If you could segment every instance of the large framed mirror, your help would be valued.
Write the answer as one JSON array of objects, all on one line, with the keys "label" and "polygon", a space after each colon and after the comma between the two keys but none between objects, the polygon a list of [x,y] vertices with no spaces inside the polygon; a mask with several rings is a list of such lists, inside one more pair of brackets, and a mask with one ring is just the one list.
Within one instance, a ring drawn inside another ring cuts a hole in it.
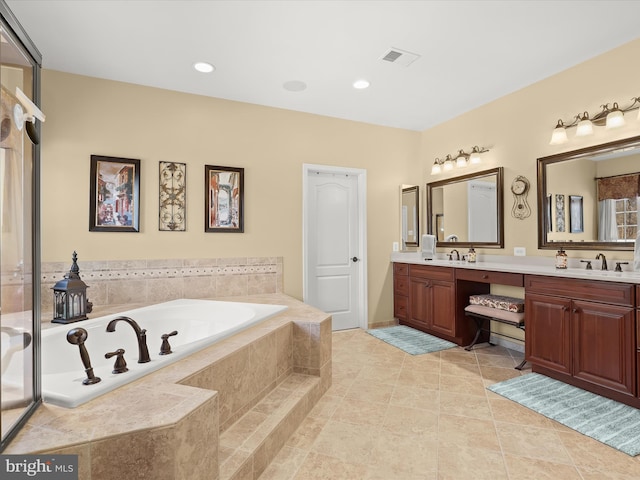
[{"label": "large framed mirror", "polygon": [[633,250],[638,230],[638,209],[640,202],[640,136],[549,156],[537,159],[538,191],[538,244],[540,249],[607,250]]},{"label": "large framed mirror", "polygon": [[496,168],[426,184],[427,208],[427,232],[436,236],[438,246],[445,247],[450,246],[496,248],[504,248],[503,187],[503,167]]},{"label": "large framed mirror", "polygon": [[403,251],[407,247],[415,247],[419,246],[419,186],[409,186],[401,188],[401,226],[402,230],[401,235]]}]

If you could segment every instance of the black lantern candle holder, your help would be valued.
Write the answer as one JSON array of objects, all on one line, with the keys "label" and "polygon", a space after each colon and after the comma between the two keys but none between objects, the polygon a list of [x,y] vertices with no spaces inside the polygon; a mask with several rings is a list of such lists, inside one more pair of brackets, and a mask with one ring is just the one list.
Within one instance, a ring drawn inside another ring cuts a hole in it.
[{"label": "black lantern candle holder", "polygon": [[70,271],[65,275],[63,279],[57,282],[53,288],[54,294],[54,317],[52,321],[54,323],[66,324],[83,320],[88,318],[86,314],[91,311],[91,304],[87,298],[87,290],[88,286],[81,280],[77,263],[77,254],[74,250],[72,258],[73,262]]}]

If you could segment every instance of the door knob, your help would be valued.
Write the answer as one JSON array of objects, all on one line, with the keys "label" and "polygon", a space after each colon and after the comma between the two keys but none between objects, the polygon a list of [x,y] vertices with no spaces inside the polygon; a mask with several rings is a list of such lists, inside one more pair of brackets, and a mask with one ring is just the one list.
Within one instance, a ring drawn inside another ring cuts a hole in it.
[{"label": "door knob", "polygon": [[355,255],[352,259],[353,263],[354,262],[360,261],[359,260]]}]

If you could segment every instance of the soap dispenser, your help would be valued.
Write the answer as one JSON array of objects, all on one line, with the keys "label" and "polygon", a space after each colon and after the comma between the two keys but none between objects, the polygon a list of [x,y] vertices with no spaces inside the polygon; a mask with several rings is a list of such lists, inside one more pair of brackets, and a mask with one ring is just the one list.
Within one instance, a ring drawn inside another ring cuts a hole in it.
[{"label": "soap dispenser", "polygon": [[556,269],[567,269],[567,262],[568,258],[566,253],[563,249],[562,247],[561,247],[556,254],[556,256],[555,265]]},{"label": "soap dispenser", "polygon": [[472,247],[470,247],[468,252],[467,259],[468,263],[475,263],[476,261],[476,252],[474,248]]}]

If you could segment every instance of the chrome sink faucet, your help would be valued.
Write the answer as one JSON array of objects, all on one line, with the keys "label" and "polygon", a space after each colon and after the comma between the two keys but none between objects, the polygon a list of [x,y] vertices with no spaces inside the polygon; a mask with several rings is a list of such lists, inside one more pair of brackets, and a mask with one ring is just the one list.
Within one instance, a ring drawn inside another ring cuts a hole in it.
[{"label": "chrome sink faucet", "polygon": [[139,356],[138,363],[145,363],[150,362],[150,358],[146,341],[146,329],[141,329],[137,322],[129,317],[122,316],[114,319],[109,322],[106,329],[107,332],[114,332],[117,322],[123,321],[132,326],[136,334],[138,344]]},{"label": "chrome sink faucet", "polygon": [[456,255],[456,260],[460,261],[460,256],[458,251],[457,249],[453,249],[448,255],[449,255],[449,259],[452,260],[453,255],[454,251]]},{"label": "chrome sink faucet", "polygon": [[601,270],[605,271],[609,269],[608,268],[606,258],[604,254],[600,253],[594,258],[597,260],[601,258],[602,261],[601,266]]}]

